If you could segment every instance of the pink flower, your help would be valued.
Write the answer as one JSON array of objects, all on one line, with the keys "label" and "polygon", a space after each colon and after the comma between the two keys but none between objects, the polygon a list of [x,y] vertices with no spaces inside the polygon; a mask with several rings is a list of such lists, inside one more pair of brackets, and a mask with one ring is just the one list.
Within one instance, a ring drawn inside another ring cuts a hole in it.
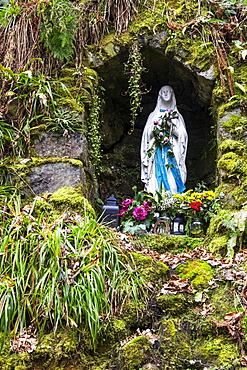
[{"label": "pink flower", "polygon": [[158,121],[153,121],[155,122],[152,124],[157,125],[160,123]]},{"label": "pink flower", "polygon": [[152,201],[148,200],[149,201],[144,201],[143,204],[143,208],[148,211],[152,205]]},{"label": "pink flower", "polygon": [[148,213],[148,211],[142,207],[136,207],[133,212],[134,213],[132,213],[134,217],[140,220],[142,220],[146,219],[146,217]]},{"label": "pink flower", "polygon": [[158,136],[161,137],[165,136],[164,135],[161,131]]},{"label": "pink flower", "polygon": [[133,199],[124,199],[126,200],[122,201],[122,203],[121,203],[123,208],[128,208],[128,206],[135,200]]},{"label": "pink flower", "polygon": [[169,138],[165,137],[164,140],[165,143],[169,142]]}]

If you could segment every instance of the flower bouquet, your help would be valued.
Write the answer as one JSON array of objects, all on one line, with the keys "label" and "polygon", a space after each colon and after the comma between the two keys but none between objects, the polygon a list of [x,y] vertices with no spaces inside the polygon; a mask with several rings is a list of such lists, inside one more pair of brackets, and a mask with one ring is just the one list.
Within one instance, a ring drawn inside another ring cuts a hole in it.
[{"label": "flower bouquet", "polygon": [[191,189],[186,192],[179,194],[175,194],[174,197],[178,200],[180,211],[181,209],[186,216],[189,221],[193,218],[198,218],[202,220],[206,227],[209,222],[210,218],[218,211],[220,198],[216,198],[215,192],[211,190],[197,191]]},{"label": "flower bouquet", "polygon": [[148,151],[148,156],[151,157],[156,148],[162,148],[166,146],[168,149],[168,155],[174,158],[174,154],[172,148],[172,144],[170,141],[170,136],[172,125],[172,119],[177,118],[178,118],[178,114],[176,111],[172,112],[169,110],[164,111],[164,115],[159,118],[159,121],[154,121],[153,133],[154,139],[154,144]]},{"label": "flower bouquet", "polygon": [[132,234],[140,234],[145,233],[151,230],[152,224],[156,221],[157,217],[155,212],[156,208],[156,202],[153,196],[143,191],[136,193],[136,187],[132,187],[135,192],[134,197],[123,200],[121,204],[123,206],[120,210],[121,228],[123,232],[128,232]]}]

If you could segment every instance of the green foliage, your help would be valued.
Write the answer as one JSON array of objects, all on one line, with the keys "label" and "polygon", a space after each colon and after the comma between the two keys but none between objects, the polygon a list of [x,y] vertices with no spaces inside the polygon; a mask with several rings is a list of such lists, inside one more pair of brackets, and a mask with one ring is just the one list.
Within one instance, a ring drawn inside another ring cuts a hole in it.
[{"label": "green foliage", "polygon": [[2,158],[9,156],[7,155],[17,156],[21,154],[23,154],[22,139],[23,139],[22,134],[17,128],[9,124],[8,124],[2,120],[0,120],[0,159],[4,159]]},{"label": "green foliage", "polygon": [[78,25],[78,14],[72,2],[65,0],[52,0],[49,6],[45,7],[42,12],[41,35],[41,41],[43,41],[45,46],[49,48],[52,54],[56,58],[69,60],[73,56],[74,52],[74,43],[75,39],[74,35]]},{"label": "green foliage", "polygon": [[125,73],[129,76],[128,81],[128,88],[127,92],[130,97],[131,115],[131,122],[130,120],[131,128],[129,133],[132,133],[134,129],[136,119],[138,115],[138,111],[141,111],[141,107],[142,95],[148,91],[144,90],[143,89],[142,74],[145,70],[143,65],[139,42],[135,41],[130,47],[129,52],[129,57],[127,62],[125,65]]},{"label": "green foliage", "polygon": [[[48,107],[54,110],[56,105],[54,94],[54,81],[50,81],[44,74],[40,73],[36,74],[31,70],[25,70],[20,73],[15,73],[10,69],[6,68],[2,65],[0,65],[0,76],[4,81],[8,81],[8,88],[5,92],[6,96],[11,97],[11,99],[8,104],[10,111],[15,101],[19,110],[19,119],[17,119],[18,125],[21,130],[24,127],[26,118],[32,121],[36,121],[40,116],[40,114],[44,114],[48,112]],[[38,60],[42,63],[41,59]],[[16,109],[16,104],[14,108]]]},{"label": "green foliage", "polygon": [[[223,10],[226,17],[230,17],[236,15],[237,9],[238,8],[240,8],[246,6],[247,4],[246,0],[219,0],[215,2],[214,5],[217,5]],[[217,10],[217,7],[216,8]]]},{"label": "green foliage", "polygon": [[222,220],[222,225],[227,228],[229,235],[229,237],[227,245],[227,255],[229,258],[233,258],[234,254],[234,249],[237,245],[238,243],[240,250],[242,247],[244,233],[247,229],[247,206],[245,205],[241,210],[235,213],[230,214],[226,214],[225,218],[223,219]]},{"label": "green foliage", "polygon": [[122,300],[128,296],[138,299],[138,291],[142,281],[133,270],[126,255],[119,249],[113,233],[94,219],[73,215],[65,214],[53,222],[49,222],[48,218],[42,216],[35,218],[32,214],[34,205],[26,205],[23,209],[20,204],[20,199],[16,198],[15,203],[6,203],[5,207],[0,207],[0,221],[2,228],[0,250],[0,329],[5,336],[12,329],[14,334],[22,333],[30,324],[38,329],[40,335],[47,327],[52,328],[55,333],[59,327],[64,325],[82,333],[85,328],[89,330],[94,346],[96,346],[102,324],[119,305]]},{"label": "green foliage", "polygon": [[[47,124],[48,130],[54,132],[58,131],[62,132],[79,130],[83,130],[81,112],[70,109],[66,107],[57,108],[59,100],[61,105],[61,94],[77,104],[76,100],[72,98],[69,90],[62,80],[54,80],[49,78],[42,73],[36,73],[31,70],[25,70],[20,73],[14,73],[12,70],[0,65],[0,75],[5,83],[6,89],[5,94],[9,100],[6,105],[16,126],[5,125],[5,139],[7,134],[11,140],[12,149],[15,148],[15,155],[18,149],[22,155],[27,147],[30,155],[31,139],[31,133],[40,129],[40,120],[43,119]],[[83,105],[79,107],[84,111]],[[44,63],[39,58],[39,63]],[[12,127],[12,133],[9,131]]]},{"label": "green foliage", "polygon": [[52,117],[47,117],[44,119],[46,123],[46,127],[48,131],[64,133],[65,134],[69,131],[73,132],[78,131],[84,131],[82,125],[82,121],[79,113],[75,111],[71,111],[70,109],[63,108],[65,109],[57,108],[54,112],[51,116]]},{"label": "green foliage", "polygon": [[10,0],[9,2],[6,0],[1,0],[0,3],[0,25],[4,27],[13,22],[14,22],[17,16],[22,13],[22,11],[19,6],[17,2],[14,0]]},{"label": "green foliage", "polygon": [[[210,250],[213,251],[224,252],[228,258],[232,259],[236,250],[237,249],[241,249],[246,242],[247,220],[247,206],[245,205],[238,211],[233,212],[224,210],[219,212],[219,214],[212,219],[209,230],[209,236],[211,236],[212,240],[209,245]],[[217,238],[219,238],[219,246],[217,243]]]},{"label": "green foliage", "polygon": [[152,225],[157,219],[156,215],[155,217],[156,202],[153,196],[146,192],[142,191],[136,193],[137,187],[132,187],[135,192],[134,198],[130,199],[125,199],[122,203],[122,209],[120,210],[121,224],[121,228],[123,232],[128,232],[132,234],[141,234],[150,231]]}]

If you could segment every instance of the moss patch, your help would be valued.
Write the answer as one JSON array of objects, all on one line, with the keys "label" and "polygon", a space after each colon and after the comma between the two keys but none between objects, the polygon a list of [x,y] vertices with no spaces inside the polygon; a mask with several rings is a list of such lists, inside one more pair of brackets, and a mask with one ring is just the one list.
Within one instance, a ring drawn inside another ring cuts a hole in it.
[{"label": "moss patch", "polygon": [[231,115],[229,119],[225,122],[222,123],[222,126],[229,132],[236,135],[237,137],[242,138],[243,133],[246,132],[247,128],[247,118],[240,116],[235,115]]},{"label": "moss patch", "polygon": [[241,155],[245,152],[246,148],[246,145],[243,143],[239,141],[233,140],[224,140],[219,146],[218,148],[221,153],[224,154],[229,152],[233,152],[239,155]]},{"label": "moss patch", "polygon": [[177,294],[168,294],[160,296],[159,296],[157,300],[160,307],[164,312],[165,315],[173,316],[179,316],[188,310],[188,306],[190,308],[193,303],[193,298],[191,295],[179,293]]},{"label": "moss patch", "polygon": [[153,249],[160,253],[170,252],[174,254],[176,253],[185,252],[187,249],[192,250],[198,247],[203,245],[203,240],[197,238],[193,238],[186,236],[178,236],[156,235],[141,235],[137,237],[133,243],[138,249],[147,248]]},{"label": "moss patch", "polygon": [[141,368],[144,364],[148,362],[148,360],[151,356],[151,343],[148,339],[148,338],[144,336],[140,336],[132,340],[123,347],[120,351],[118,357],[118,361],[121,369],[124,370],[137,370]]},{"label": "moss patch", "polygon": [[186,264],[182,264],[180,265],[176,268],[176,272],[178,273],[181,278],[189,279],[194,288],[198,289],[202,289],[208,287],[208,282],[213,278],[214,274],[214,270],[207,262],[200,260],[194,260],[190,261],[187,261]]},{"label": "moss patch", "polygon": [[156,261],[152,258],[139,253],[130,253],[133,258],[138,272],[144,277],[145,281],[150,282],[155,285],[157,285],[157,283],[161,284],[165,281],[167,280],[167,274],[169,269],[168,266],[163,263],[159,261]]},{"label": "moss patch", "polygon": [[81,189],[80,187],[75,188],[71,187],[63,187],[59,189],[59,190],[52,194],[50,199],[56,210],[63,212],[66,210],[74,211],[80,214],[86,215],[86,216],[95,218],[96,216],[95,212],[93,208],[85,197],[82,196]]},{"label": "moss patch", "polygon": [[236,153],[232,152],[228,152],[228,153],[223,154],[221,158],[219,160],[217,165],[218,169],[222,169],[227,172],[225,176],[236,176],[242,174],[247,175],[247,164],[245,158],[244,158]]},{"label": "moss patch", "polygon": [[220,336],[219,338],[211,338],[203,343],[200,349],[201,355],[208,361],[214,359],[214,362],[218,369],[226,370],[236,368],[235,366],[240,366],[240,361],[237,356],[240,356],[239,350],[236,343]]}]

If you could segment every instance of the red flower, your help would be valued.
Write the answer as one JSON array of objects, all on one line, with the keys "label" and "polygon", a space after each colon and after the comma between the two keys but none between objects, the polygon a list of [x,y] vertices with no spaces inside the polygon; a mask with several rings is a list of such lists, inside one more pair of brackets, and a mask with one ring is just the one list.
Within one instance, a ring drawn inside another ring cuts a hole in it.
[{"label": "red flower", "polygon": [[194,209],[198,211],[200,210],[200,206],[203,204],[200,202],[193,202],[191,203],[190,204],[190,208]]}]

